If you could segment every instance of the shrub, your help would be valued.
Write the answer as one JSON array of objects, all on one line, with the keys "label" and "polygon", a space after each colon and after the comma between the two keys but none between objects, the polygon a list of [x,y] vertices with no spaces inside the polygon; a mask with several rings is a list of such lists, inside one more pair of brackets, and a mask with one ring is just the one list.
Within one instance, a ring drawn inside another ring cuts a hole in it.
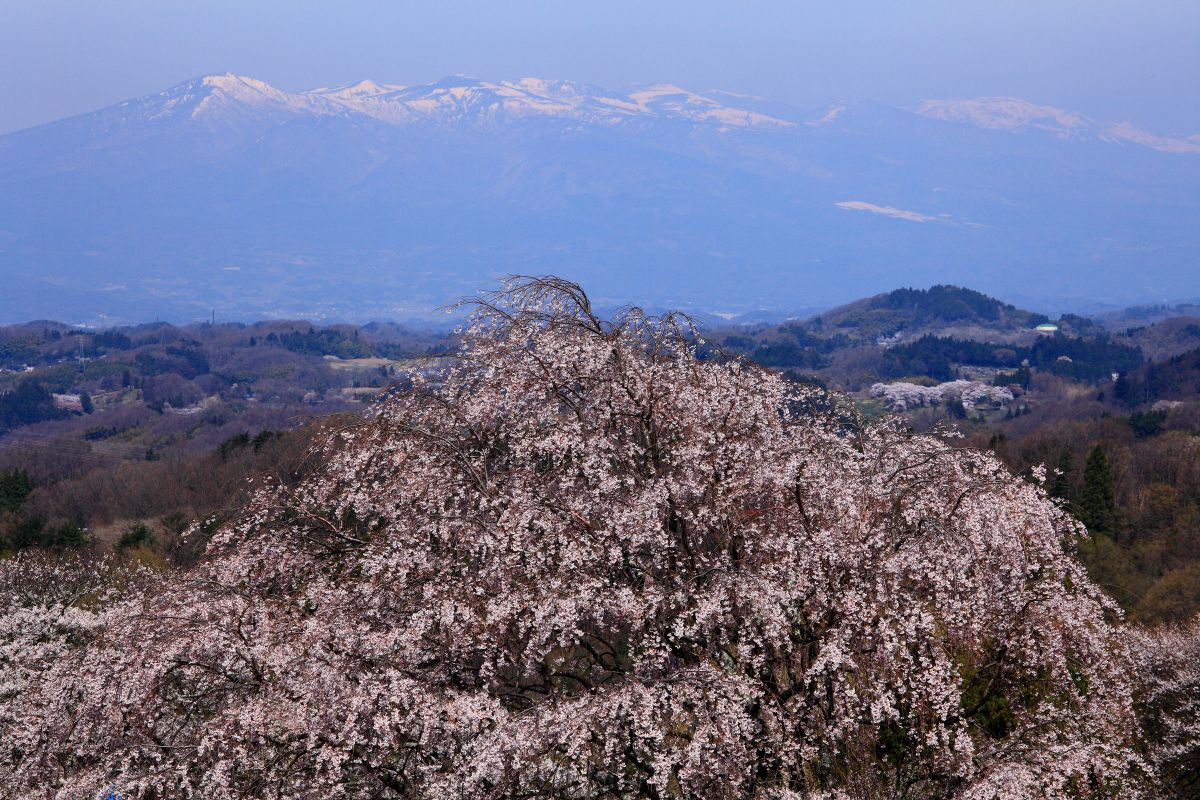
[{"label": "shrub", "polygon": [[153,545],[155,539],[154,534],[148,526],[142,522],[137,522],[129,527],[122,535],[117,543],[117,548],[123,550]]}]

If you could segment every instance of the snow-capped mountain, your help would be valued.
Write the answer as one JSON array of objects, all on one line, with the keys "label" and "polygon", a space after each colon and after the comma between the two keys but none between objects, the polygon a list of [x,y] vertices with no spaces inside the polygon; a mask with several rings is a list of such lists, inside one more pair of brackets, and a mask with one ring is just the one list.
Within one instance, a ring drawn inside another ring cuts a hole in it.
[{"label": "snow-capped mountain", "polygon": [[304,93],[303,98],[321,98],[347,110],[395,123],[422,121],[457,122],[464,120],[494,122],[530,117],[561,118],[597,123],[615,123],[652,118],[674,118],[741,127],[764,126],[787,126],[791,123],[730,105],[674,86],[658,85],[624,94],[606,92],[570,82],[529,78],[495,83],[469,78],[455,77],[431,84],[409,87],[379,85],[368,81],[349,87]]},{"label": "snow-capped mountain", "polygon": [[1100,123],[1063,110],[1006,98],[929,102],[908,110],[860,101],[803,111],[760,98],[658,84],[617,91],[572,82],[527,78],[495,82],[459,76],[413,87],[372,82],[289,93],[253,78],[227,74],[202,77],[152,95],[0,138],[0,274],[9,280],[0,298],[0,320],[52,317],[77,319],[276,315],[354,318],[412,316],[490,284],[502,273],[556,273],[583,280],[602,302],[639,301],[725,314],[832,304],[902,284],[950,282],[969,285],[1010,300],[1146,301],[1200,295],[1200,138],[1152,135],[1133,125]]},{"label": "snow-capped mountain", "polygon": [[230,74],[200,77],[159,94],[116,107],[120,109],[135,105],[165,116],[185,114],[195,120],[218,119],[227,115],[260,114],[326,116],[356,114],[396,125],[421,122],[497,124],[525,118],[551,118],[606,124],[655,119],[675,119],[733,127],[787,127],[795,124],[745,107],[662,83],[624,93],[608,92],[576,83],[530,78],[495,83],[459,75],[416,87],[382,84],[368,80],[349,86],[289,93],[252,78]]},{"label": "snow-capped mountain", "polygon": [[[846,104],[836,104],[814,118],[805,118],[793,109],[775,117],[758,109],[764,99],[724,92],[701,94],[668,84],[658,84],[619,93],[571,82],[530,78],[491,82],[465,76],[454,76],[428,84],[409,86],[377,83],[368,79],[353,85],[288,93],[257,79],[227,73],[194,79],[161,93],[112,107],[113,112],[141,111],[151,118],[185,115],[194,120],[217,120],[246,115],[321,116],[356,114],[396,125],[422,122],[500,124],[526,118],[558,119],[600,124],[672,119],[735,128],[789,128],[799,124],[818,125],[833,122]],[[931,119],[968,123],[984,129],[1046,132],[1062,138],[1096,138],[1111,142],[1134,142],[1163,152],[1200,153],[1200,135],[1178,137],[1155,135],[1128,122],[1101,123],[1075,112],[1010,97],[987,97],[972,99],[923,101],[914,111]]]},{"label": "snow-capped mountain", "polygon": [[308,94],[293,94],[277,89],[262,81],[242,76],[226,74],[206,76],[186,82],[159,93],[131,100],[72,120],[114,121],[126,128],[134,124],[167,123],[189,121],[204,124],[228,124],[235,121],[259,120],[270,125],[287,118],[338,113],[338,107]]},{"label": "snow-capped mountain", "polygon": [[1035,131],[1048,132],[1061,138],[1093,138],[1108,142],[1130,142],[1168,153],[1200,153],[1200,135],[1185,137],[1160,136],[1143,130],[1129,122],[1113,123],[1101,123],[1074,112],[1009,97],[985,97],[966,100],[928,100],[918,106],[917,113],[935,119],[969,123],[981,128],[1015,131]]}]

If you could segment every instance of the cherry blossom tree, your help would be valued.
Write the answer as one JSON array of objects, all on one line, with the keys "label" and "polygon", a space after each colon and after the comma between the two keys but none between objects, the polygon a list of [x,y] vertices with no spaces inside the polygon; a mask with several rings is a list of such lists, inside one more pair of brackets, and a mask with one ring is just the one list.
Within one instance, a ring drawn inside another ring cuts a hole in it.
[{"label": "cherry blossom tree", "polygon": [[211,538],[207,560],[112,608],[79,644],[44,667],[0,730],[8,772],[0,780],[9,797],[86,797],[109,789],[146,798],[905,798],[1138,797],[1150,777],[1139,747],[1129,647],[1117,608],[1091,582],[1071,552],[1083,530],[1034,483],[1012,477],[994,457],[889,424],[865,425],[846,404],[744,363],[699,360],[696,333],[685,318],[629,312],[605,322],[577,286],[554,279],[519,280],[478,304],[453,367],[418,374],[371,418],[338,430],[311,456],[312,470],[297,486],[261,485],[246,512]]},{"label": "cherry blossom tree", "polygon": [[[127,564],[118,564],[111,558],[75,552],[55,553],[25,551],[0,561],[0,731],[12,734],[37,711],[24,701],[37,694],[38,684],[55,666],[80,650],[104,624],[106,609],[113,607],[124,590],[136,586],[143,589],[150,578],[149,571]],[[15,739],[8,738],[0,747],[0,776],[22,759]]]},{"label": "cherry blossom tree", "polygon": [[1172,625],[1151,631],[1139,630],[1132,633],[1138,667],[1139,685],[1138,699],[1150,746],[1150,752],[1163,794],[1192,798],[1200,798],[1200,616],[1185,625]]}]

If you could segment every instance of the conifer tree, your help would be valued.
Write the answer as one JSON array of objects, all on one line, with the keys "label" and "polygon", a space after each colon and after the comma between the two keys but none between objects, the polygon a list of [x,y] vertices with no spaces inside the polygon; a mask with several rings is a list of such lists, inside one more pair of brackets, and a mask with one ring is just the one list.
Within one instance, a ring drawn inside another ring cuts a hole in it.
[{"label": "conifer tree", "polygon": [[1101,445],[1096,445],[1089,454],[1084,471],[1084,484],[1079,507],[1079,516],[1091,532],[1112,532],[1115,523],[1116,511],[1115,496],[1112,473],[1105,451]]},{"label": "conifer tree", "polygon": [[27,472],[21,468],[16,470],[0,470],[0,511],[16,511],[32,491],[32,483]]},{"label": "conifer tree", "polygon": [[1070,475],[1074,470],[1073,456],[1069,447],[1064,447],[1060,453],[1058,461],[1055,467],[1055,471],[1047,484],[1047,493],[1052,497],[1067,500],[1071,500],[1072,488]]}]

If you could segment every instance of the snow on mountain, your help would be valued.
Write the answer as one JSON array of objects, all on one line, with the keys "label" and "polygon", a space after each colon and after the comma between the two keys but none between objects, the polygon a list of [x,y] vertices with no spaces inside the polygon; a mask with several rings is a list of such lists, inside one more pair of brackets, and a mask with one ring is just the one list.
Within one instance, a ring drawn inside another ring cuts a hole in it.
[{"label": "snow on mountain", "polygon": [[1140,129],[1128,122],[1117,123],[1105,129],[1104,135],[1111,140],[1122,140],[1136,143],[1165,153],[1200,153],[1200,134],[1184,138],[1176,137],[1159,136]]},{"label": "snow on mountain", "polygon": [[732,102],[724,102],[674,86],[658,85],[628,94],[612,93],[570,82],[527,77],[511,81],[491,82],[459,75],[427,84],[412,86],[381,84],[368,80],[349,86],[317,89],[296,93],[285,92],[253,78],[224,73],[193,80],[162,93],[132,102],[159,106],[157,116],[171,116],[183,110],[195,119],[233,112],[326,115],[355,112],[390,124],[471,122],[492,124],[529,117],[552,118],[611,124],[638,119],[677,119],[737,128],[786,127],[793,124]]},{"label": "snow on mountain", "polygon": [[889,206],[882,206],[862,201],[841,201],[834,204],[838,207],[846,210],[863,211],[904,220],[916,222],[924,222],[935,221],[935,217],[908,210],[900,209]]},{"label": "snow on mountain", "polygon": [[337,113],[337,106],[323,101],[319,95],[287,93],[257,79],[227,73],[207,76],[183,83],[157,95],[152,95],[133,102],[145,106],[158,106],[157,117],[168,117],[182,114],[197,120],[216,117],[233,112],[244,113],[248,111],[273,114],[296,115]]},{"label": "snow on mountain", "polygon": [[348,89],[308,93],[387,122],[400,123],[420,120],[451,121],[471,120],[492,122],[525,117],[559,117],[597,123],[614,123],[637,118],[677,118],[700,122],[715,122],[725,126],[744,127],[789,125],[784,121],[671,86],[656,86],[627,95],[613,94],[570,82],[527,77],[512,81],[491,82],[465,77],[456,77],[414,87],[364,87],[364,83]]},{"label": "snow on mountain", "polygon": [[201,89],[207,90],[192,112],[193,117],[221,110],[222,106],[234,103],[256,107],[277,109],[286,108],[301,111],[318,110],[318,106],[306,97],[294,95],[277,89],[260,80],[231,74],[206,76],[199,81]]},{"label": "snow on mountain", "polygon": [[[794,123],[743,108],[725,106],[715,100],[669,84],[658,84],[630,94],[629,98],[640,112],[648,114],[666,114],[701,121],[714,121],[723,125],[739,127],[764,126],[769,127],[792,127]],[[725,96],[736,97],[727,93]]]},{"label": "snow on mountain", "polygon": [[[828,125],[845,113],[847,104],[832,105],[810,120],[760,98],[726,92],[699,93],[670,84],[656,84],[621,93],[572,82],[529,77],[494,82],[460,75],[425,84],[406,86],[364,80],[353,85],[296,92],[283,91],[257,79],[227,73],[195,79],[158,94],[132,100],[104,111],[121,113],[136,110],[143,119],[188,117],[217,124],[225,118],[312,117],[358,114],[392,125],[421,123],[497,125],[529,118],[552,119],[591,124],[612,125],[633,121],[676,120],[723,129],[786,130],[801,124],[810,127]],[[1046,133],[1061,139],[1097,139],[1112,143],[1131,143],[1168,153],[1200,153],[1200,136],[1178,137],[1156,135],[1128,123],[1101,123],[1075,112],[1010,97],[984,97],[972,99],[923,101],[914,111],[921,117],[987,129]]]},{"label": "snow on mountain", "polygon": [[846,109],[846,104],[836,104],[827,108],[820,117],[806,122],[805,124],[811,127],[817,127],[833,123]]},{"label": "snow on mountain", "polygon": [[406,88],[400,85],[380,84],[368,78],[354,85],[330,89],[319,89],[311,90],[308,94],[340,98],[351,100],[373,97],[397,91]]},{"label": "snow on mountain", "polygon": [[1078,113],[1010,97],[983,97],[963,100],[926,100],[916,109],[916,113],[934,119],[971,124],[980,128],[1016,131],[1041,130],[1063,139],[1092,138],[1110,142],[1132,142],[1161,152],[1180,153],[1200,153],[1200,134],[1185,138],[1161,136],[1144,131],[1128,122],[1116,123],[1100,123]]},{"label": "snow on mountain", "polygon": [[918,107],[917,113],[928,117],[947,121],[966,122],[982,128],[1010,130],[1031,128],[1049,131],[1065,138],[1076,136],[1094,128],[1094,124],[1080,115],[1053,107],[1034,104],[1017,98],[1005,97],[986,97],[966,100],[927,100]]}]

